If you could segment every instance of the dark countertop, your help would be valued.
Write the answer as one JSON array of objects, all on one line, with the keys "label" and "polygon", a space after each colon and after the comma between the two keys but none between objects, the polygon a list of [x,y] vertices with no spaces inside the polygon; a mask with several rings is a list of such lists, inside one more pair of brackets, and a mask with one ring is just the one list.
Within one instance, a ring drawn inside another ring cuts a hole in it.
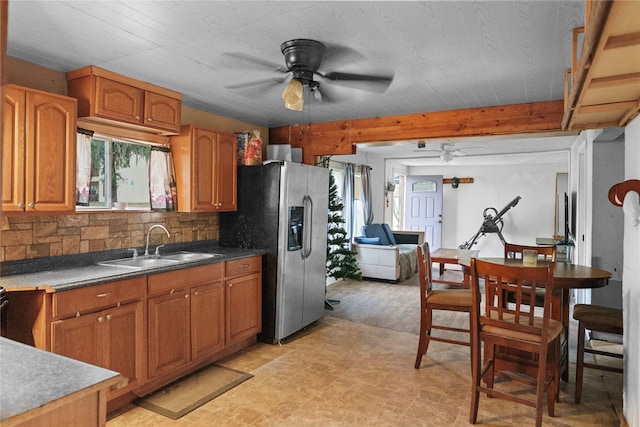
[{"label": "dark countertop", "polygon": [[95,385],[119,377],[116,372],[41,350],[31,346],[0,337],[0,404],[0,423],[12,417],[42,406],[73,393],[78,392]]},{"label": "dark countertop", "polygon": [[[264,255],[267,251],[258,249],[246,249],[219,247],[216,240],[166,245],[160,252],[166,254],[182,251],[213,253],[222,255],[212,258],[142,269],[135,269],[119,266],[105,266],[96,264],[100,262],[133,256],[130,250],[117,250],[65,256],[41,258],[2,263],[0,273],[0,285],[8,291],[33,290],[44,290],[48,292],[56,292],[93,285],[191,267],[260,255]],[[144,253],[144,248],[138,248],[140,253]]]}]

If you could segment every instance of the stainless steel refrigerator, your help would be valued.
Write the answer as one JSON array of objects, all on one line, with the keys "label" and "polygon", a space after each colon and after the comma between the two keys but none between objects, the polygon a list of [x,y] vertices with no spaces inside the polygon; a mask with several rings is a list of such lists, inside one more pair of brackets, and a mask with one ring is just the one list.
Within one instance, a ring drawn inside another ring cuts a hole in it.
[{"label": "stainless steel refrigerator", "polygon": [[258,166],[238,166],[238,208],[236,212],[225,212],[220,214],[220,229],[219,246],[224,247],[236,247],[254,249],[264,249],[268,252],[263,258],[263,294],[262,331],[258,338],[263,342],[276,343],[322,317],[324,312],[328,208],[329,169],[297,163],[277,161]]}]

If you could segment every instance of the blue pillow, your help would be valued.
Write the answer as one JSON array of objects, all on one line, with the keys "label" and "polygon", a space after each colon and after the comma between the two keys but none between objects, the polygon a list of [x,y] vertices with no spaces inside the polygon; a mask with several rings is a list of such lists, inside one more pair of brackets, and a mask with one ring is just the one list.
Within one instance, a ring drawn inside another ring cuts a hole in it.
[{"label": "blue pillow", "polygon": [[370,237],[356,236],[358,237],[354,237],[354,239],[355,243],[364,244],[372,244],[379,245],[381,240],[377,237]]},{"label": "blue pillow", "polygon": [[382,227],[386,235],[390,245],[391,245],[395,246],[397,243],[394,235],[388,224],[384,223],[383,222]]},{"label": "blue pillow", "polygon": [[362,232],[365,237],[373,238],[377,237],[380,241],[379,244],[387,246],[391,244],[388,239],[384,230],[381,224],[371,224],[367,225],[362,225]]}]

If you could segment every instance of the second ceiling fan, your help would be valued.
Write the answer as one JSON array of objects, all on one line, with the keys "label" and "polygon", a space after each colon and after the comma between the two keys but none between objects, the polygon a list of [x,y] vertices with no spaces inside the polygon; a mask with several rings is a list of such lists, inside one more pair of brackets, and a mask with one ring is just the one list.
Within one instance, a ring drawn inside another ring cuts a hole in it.
[{"label": "second ceiling fan", "polygon": [[438,151],[440,159],[445,162],[453,160],[454,156],[464,156],[467,154],[462,151],[458,149],[454,148],[454,144],[442,143],[440,144],[440,148],[436,150],[426,149],[425,148],[426,145],[424,141],[419,141],[418,146],[419,150],[415,150],[416,152],[433,151]]}]

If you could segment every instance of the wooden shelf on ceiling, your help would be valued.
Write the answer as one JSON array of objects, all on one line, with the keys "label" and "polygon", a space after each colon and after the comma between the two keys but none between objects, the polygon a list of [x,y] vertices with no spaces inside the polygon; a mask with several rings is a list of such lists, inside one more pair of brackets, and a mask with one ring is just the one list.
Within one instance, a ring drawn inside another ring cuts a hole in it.
[{"label": "wooden shelf on ceiling", "polygon": [[640,112],[640,18],[640,1],[615,0],[611,1],[593,0],[587,2],[587,11],[590,11],[587,21],[580,59],[576,61],[577,43],[576,31],[574,31],[574,68],[565,74],[565,112],[562,123],[563,130],[579,130],[612,127],[622,127]]}]

